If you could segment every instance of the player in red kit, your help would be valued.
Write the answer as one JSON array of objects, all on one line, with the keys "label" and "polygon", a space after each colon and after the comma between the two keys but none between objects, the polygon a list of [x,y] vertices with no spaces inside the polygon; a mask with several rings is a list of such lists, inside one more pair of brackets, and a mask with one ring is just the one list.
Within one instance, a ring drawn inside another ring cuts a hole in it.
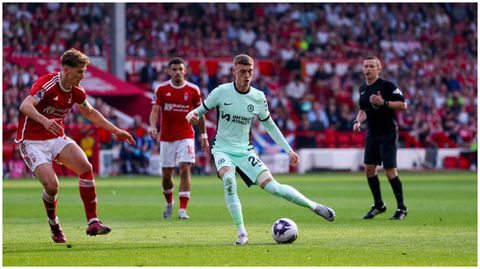
[{"label": "player in red kit", "polygon": [[67,240],[61,228],[59,220],[56,214],[57,196],[59,189],[59,182],[51,164],[55,160],[74,171],[79,178],[79,189],[81,198],[83,202],[87,220],[87,235],[107,234],[111,231],[110,227],[101,223],[97,216],[97,200],[95,184],[92,167],[82,149],[71,139],[64,134],[63,120],[75,103],[83,116],[98,126],[112,132],[119,140],[125,140],[133,145],[135,142],[129,133],[114,126],[89,104],[85,90],[79,84],[84,77],[89,61],[87,56],[75,49],[70,49],[61,56],[61,72],[50,73],[39,78],[33,85],[30,93],[20,105],[21,116],[18,126],[16,141],[19,145],[19,151],[27,165],[43,186],[42,198],[46,209],[53,241],[57,243],[63,243]]},{"label": "player in red kit", "polygon": [[[180,203],[178,214],[180,219],[189,219],[186,211],[188,202],[190,198],[190,173],[192,164],[195,162],[194,131],[193,127],[189,124],[185,117],[190,110],[200,105],[202,100],[199,87],[185,80],[186,70],[185,62],[180,58],[173,58],[168,65],[168,73],[171,79],[163,83],[157,88],[152,102],[153,106],[150,115],[150,124],[149,133],[155,140],[160,136],[160,152],[162,172],[162,183],[163,191],[167,204],[163,213],[163,218],[171,218],[174,203],[173,199],[174,183],[173,178],[174,168],[179,165],[180,171],[179,199]],[[207,138],[204,118],[201,118],[199,123],[201,142],[201,147],[206,152],[209,148],[209,144]],[[157,126],[160,110],[161,112],[161,124],[160,135],[157,130]]]}]

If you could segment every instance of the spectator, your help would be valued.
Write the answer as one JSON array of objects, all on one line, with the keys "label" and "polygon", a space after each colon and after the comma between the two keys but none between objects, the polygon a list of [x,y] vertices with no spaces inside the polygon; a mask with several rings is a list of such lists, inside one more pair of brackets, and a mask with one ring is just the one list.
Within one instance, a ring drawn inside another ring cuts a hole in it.
[{"label": "spectator", "polygon": [[296,72],[293,76],[293,80],[289,82],[285,88],[286,95],[295,103],[295,107],[297,107],[298,108],[300,100],[308,91],[306,84],[304,83],[300,74]]},{"label": "spectator", "polygon": [[[450,126],[443,131],[455,137],[451,129],[468,130],[466,137],[475,136],[477,131],[464,128],[464,123],[453,129],[453,117],[458,119],[460,112],[462,121],[476,116],[477,83],[476,64],[476,5],[472,3],[451,3],[349,4],[303,3],[229,4],[224,3],[204,4],[189,3],[185,4],[134,3],[126,5],[127,53],[132,56],[145,55],[157,57],[180,52],[187,58],[198,57],[222,57],[249,51],[256,57],[278,62],[278,66],[270,80],[288,85],[292,71],[300,69],[301,60],[322,59],[322,66],[328,66],[331,62],[343,64],[345,58],[354,59],[362,53],[379,54],[382,61],[396,63],[398,68],[384,71],[388,79],[402,77],[402,82],[392,80],[404,89],[412,111],[418,106],[430,112],[432,104],[442,111],[446,102],[456,111],[444,113],[443,124]],[[12,56],[50,56],[60,55],[67,45],[87,50],[93,47],[92,55],[110,56],[109,13],[110,3],[6,3],[4,7],[3,26],[3,50],[5,58]],[[342,68],[333,67],[331,72],[316,71],[310,81],[304,76],[315,99],[328,107],[328,99],[336,98],[338,108],[346,101],[344,96],[352,96],[355,101],[357,92],[349,90],[361,82],[362,78],[356,77],[355,65],[350,65],[345,74],[336,73]],[[4,112],[11,106],[18,106],[25,94],[24,87],[36,79],[25,79],[24,71],[18,67],[4,62]],[[221,74],[209,76],[204,69],[195,84],[207,83],[205,89],[212,90],[222,81],[230,81]],[[287,116],[294,122],[300,122],[297,110],[285,105]],[[152,20],[153,14],[161,14],[164,19]],[[240,37],[240,31],[247,33],[249,38]],[[142,85],[150,91],[152,82]],[[267,57],[267,46],[263,41],[267,42],[270,47]],[[405,18],[405,10],[409,10],[409,16]],[[295,60],[300,51],[303,56]],[[33,36],[41,37],[34,41]]]},{"label": "spectator", "polygon": [[157,73],[156,69],[152,66],[152,63],[150,59],[147,59],[146,63],[145,64],[142,68],[140,74],[140,81],[143,83],[150,85],[152,85],[152,83],[157,77]]}]

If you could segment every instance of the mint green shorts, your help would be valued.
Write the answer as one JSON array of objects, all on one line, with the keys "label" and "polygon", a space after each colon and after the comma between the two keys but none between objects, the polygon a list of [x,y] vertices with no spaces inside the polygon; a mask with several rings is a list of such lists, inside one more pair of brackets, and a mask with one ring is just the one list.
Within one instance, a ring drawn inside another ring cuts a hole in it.
[{"label": "mint green shorts", "polygon": [[238,154],[238,153],[233,154],[214,149],[212,149],[212,153],[216,168],[218,172],[222,168],[227,166],[233,168],[240,176],[249,188],[252,185],[256,184],[256,179],[261,173],[265,171],[269,171],[268,167],[261,161],[256,153],[253,149],[247,150],[243,153]]}]

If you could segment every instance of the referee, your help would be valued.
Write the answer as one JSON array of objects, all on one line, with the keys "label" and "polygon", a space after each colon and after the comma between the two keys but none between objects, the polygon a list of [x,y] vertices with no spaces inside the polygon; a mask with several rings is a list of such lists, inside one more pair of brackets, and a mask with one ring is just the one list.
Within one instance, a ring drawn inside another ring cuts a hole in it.
[{"label": "referee", "polygon": [[382,69],[380,61],[377,57],[373,56],[364,57],[363,64],[363,74],[365,77],[365,83],[359,88],[360,94],[359,102],[360,108],[353,126],[353,131],[360,131],[362,122],[367,121],[368,127],[364,157],[365,170],[369,186],[374,198],[374,203],[368,213],[363,216],[363,219],[372,219],[377,215],[385,212],[387,208],[382,199],[381,195],[380,184],[376,169],[382,162],[397,202],[397,209],[394,215],[389,219],[396,220],[403,220],[407,214],[407,209],[404,203],[403,198],[402,185],[397,173],[396,164],[397,140],[398,140],[395,110],[405,110],[407,107],[401,90],[392,82],[379,78],[379,75]]}]

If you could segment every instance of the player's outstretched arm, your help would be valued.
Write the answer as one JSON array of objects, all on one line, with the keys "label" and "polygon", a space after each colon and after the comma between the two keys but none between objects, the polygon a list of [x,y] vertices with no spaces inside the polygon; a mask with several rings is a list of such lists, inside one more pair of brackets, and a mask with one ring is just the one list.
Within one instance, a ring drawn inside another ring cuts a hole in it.
[{"label": "player's outstretched arm", "polygon": [[133,138],[128,132],[117,127],[108,121],[101,113],[91,106],[86,99],[82,104],[78,106],[79,109],[83,116],[92,122],[97,126],[105,129],[111,132],[115,135],[117,139],[128,141],[126,142],[132,145],[135,144],[135,140]]},{"label": "player's outstretched arm", "polygon": [[29,95],[24,100],[21,104],[19,110],[28,117],[38,122],[43,125],[45,129],[52,133],[59,136],[62,132],[62,126],[56,121],[60,121],[62,119],[49,119],[38,112],[35,107],[39,102],[33,97]]},{"label": "player's outstretched arm", "polygon": [[260,120],[261,123],[264,127],[267,132],[278,145],[286,152],[290,154],[290,153],[294,151],[292,149],[279,129],[272,119],[270,115],[266,120]]}]

